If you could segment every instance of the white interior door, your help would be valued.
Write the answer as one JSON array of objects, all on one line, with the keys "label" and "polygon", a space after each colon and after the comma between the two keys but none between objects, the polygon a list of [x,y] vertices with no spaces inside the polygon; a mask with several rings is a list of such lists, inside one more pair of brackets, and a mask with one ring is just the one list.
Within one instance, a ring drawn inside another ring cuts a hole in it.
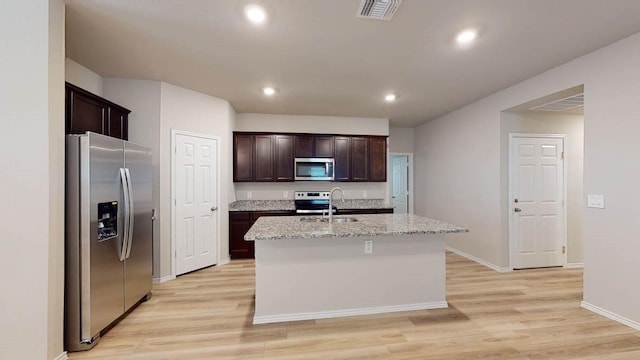
[{"label": "white interior door", "polygon": [[408,183],[408,156],[394,156],[392,159],[392,201],[394,208],[394,213],[403,214],[408,213],[408,198],[409,194]]},{"label": "white interior door", "polygon": [[206,138],[181,134],[174,134],[174,162],[175,220],[175,243],[176,275],[182,274],[215,264],[217,260],[218,237],[217,188],[217,173],[218,145],[215,139]]},{"label": "white interior door", "polygon": [[510,165],[511,173],[510,185],[511,189],[510,209],[511,213],[510,226],[510,242],[512,249],[512,263],[514,269],[539,267],[560,266],[565,264],[565,250],[566,238],[565,234],[564,181],[564,138],[557,137],[512,136],[511,143]]}]

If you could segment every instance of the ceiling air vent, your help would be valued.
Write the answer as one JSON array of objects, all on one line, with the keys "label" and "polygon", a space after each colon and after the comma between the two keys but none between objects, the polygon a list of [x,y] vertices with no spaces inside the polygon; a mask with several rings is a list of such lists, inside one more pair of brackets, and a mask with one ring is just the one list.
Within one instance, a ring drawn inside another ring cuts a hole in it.
[{"label": "ceiling air vent", "polygon": [[403,0],[362,0],[358,9],[357,17],[372,19],[383,20],[391,20]]},{"label": "ceiling air vent", "polygon": [[530,108],[530,110],[555,111],[565,111],[573,109],[580,107],[584,105],[584,93],[571,96],[550,102]]}]

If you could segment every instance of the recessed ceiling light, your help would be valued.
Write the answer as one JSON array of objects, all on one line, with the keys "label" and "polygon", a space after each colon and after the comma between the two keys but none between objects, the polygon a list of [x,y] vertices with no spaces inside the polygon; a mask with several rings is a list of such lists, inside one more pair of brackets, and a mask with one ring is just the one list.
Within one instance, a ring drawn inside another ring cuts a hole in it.
[{"label": "recessed ceiling light", "polygon": [[250,22],[254,24],[259,25],[265,23],[267,16],[265,10],[261,7],[257,5],[249,5],[244,8],[245,15]]},{"label": "recessed ceiling light", "polygon": [[385,101],[390,102],[392,102],[396,100],[396,95],[394,94],[387,94],[385,97]]},{"label": "recessed ceiling light", "polygon": [[477,30],[473,29],[466,29],[459,33],[456,38],[456,42],[460,45],[468,45],[472,43],[473,43],[477,36]]},{"label": "recessed ceiling light", "polygon": [[270,96],[274,95],[276,91],[275,90],[273,87],[264,87],[263,89],[263,93],[268,96]]}]

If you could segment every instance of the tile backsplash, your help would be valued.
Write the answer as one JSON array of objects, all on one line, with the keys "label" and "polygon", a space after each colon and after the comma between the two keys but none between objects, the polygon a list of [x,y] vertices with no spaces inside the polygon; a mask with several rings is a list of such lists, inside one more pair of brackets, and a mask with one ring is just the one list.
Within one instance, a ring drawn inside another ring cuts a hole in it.
[{"label": "tile backsplash", "polygon": [[293,200],[293,196],[294,191],[328,191],[335,187],[340,187],[344,192],[345,199],[386,199],[387,183],[371,183],[365,182],[361,183],[347,182],[338,182],[310,181],[308,182],[267,183],[258,183],[254,182],[248,183],[235,183],[235,190],[236,200]]}]

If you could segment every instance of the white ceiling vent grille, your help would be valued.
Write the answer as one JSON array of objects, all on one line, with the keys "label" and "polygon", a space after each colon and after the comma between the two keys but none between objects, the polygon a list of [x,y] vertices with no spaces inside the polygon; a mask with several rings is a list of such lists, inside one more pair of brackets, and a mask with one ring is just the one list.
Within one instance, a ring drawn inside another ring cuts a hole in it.
[{"label": "white ceiling vent grille", "polygon": [[357,17],[372,19],[383,20],[391,20],[403,0],[362,0],[358,9]]},{"label": "white ceiling vent grille", "polygon": [[574,95],[564,98],[530,108],[530,110],[553,111],[565,111],[573,109],[580,107],[584,105],[584,95],[583,93]]}]

